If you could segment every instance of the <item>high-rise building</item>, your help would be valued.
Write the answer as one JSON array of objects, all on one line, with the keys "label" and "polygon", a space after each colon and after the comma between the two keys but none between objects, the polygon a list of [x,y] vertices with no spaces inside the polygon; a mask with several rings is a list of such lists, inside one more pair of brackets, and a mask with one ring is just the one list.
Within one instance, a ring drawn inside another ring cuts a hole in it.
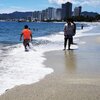
[{"label": "high-rise building", "polygon": [[33,14],[33,19],[36,20],[37,20],[38,16],[38,11],[34,11]]},{"label": "high-rise building", "polygon": [[80,5],[79,7],[75,7],[74,12],[74,16],[80,16],[81,15],[82,7]]},{"label": "high-rise building", "polygon": [[57,20],[61,20],[61,14],[62,10],[63,9],[60,8],[56,9],[56,18]]},{"label": "high-rise building", "polygon": [[53,20],[56,19],[56,9],[52,7],[48,7],[50,8],[47,8],[47,17],[49,20]]},{"label": "high-rise building", "polygon": [[41,11],[34,11],[33,14],[33,20],[41,21]]},{"label": "high-rise building", "polygon": [[68,2],[64,4],[62,4],[62,20],[65,20],[71,17],[72,17],[72,3]]},{"label": "high-rise building", "polygon": [[47,10],[42,10],[41,16],[41,20],[47,20]]}]

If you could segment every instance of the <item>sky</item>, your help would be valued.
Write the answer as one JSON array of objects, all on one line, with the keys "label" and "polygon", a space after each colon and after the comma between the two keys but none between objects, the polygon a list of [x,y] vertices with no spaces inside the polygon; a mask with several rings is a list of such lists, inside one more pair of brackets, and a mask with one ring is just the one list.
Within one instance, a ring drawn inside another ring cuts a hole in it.
[{"label": "sky", "polygon": [[17,11],[23,12],[30,11],[38,11],[38,10],[40,11],[45,9],[49,7],[61,8],[61,4],[63,3],[70,2],[73,4],[73,9],[78,6],[82,6],[82,11],[96,12],[100,14],[100,0],[0,0],[0,13],[11,13]]}]

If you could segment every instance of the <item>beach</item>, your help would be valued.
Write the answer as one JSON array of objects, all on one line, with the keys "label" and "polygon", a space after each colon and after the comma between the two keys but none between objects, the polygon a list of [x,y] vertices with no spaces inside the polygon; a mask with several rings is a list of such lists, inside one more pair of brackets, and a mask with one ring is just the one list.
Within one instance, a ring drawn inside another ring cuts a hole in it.
[{"label": "beach", "polygon": [[67,51],[59,50],[49,51],[44,53],[43,57],[47,59],[42,63],[47,67],[54,69],[54,72],[53,72],[42,79],[38,82],[34,83],[35,84],[25,85],[15,86],[14,88],[6,90],[5,93],[0,96],[0,100],[62,100],[99,100],[100,98],[100,52],[100,36],[99,35],[95,36],[91,36],[81,37],[78,39],[82,42],[77,44],[79,48],[72,50],[65,50]]}]

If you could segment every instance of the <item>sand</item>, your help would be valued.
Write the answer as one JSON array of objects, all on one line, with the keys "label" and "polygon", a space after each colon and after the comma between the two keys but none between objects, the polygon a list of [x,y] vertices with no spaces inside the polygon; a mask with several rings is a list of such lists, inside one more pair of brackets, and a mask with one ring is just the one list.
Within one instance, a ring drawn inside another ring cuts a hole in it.
[{"label": "sand", "polygon": [[80,40],[83,41],[78,43],[79,48],[75,50],[73,50],[67,51],[69,50],[63,51],[61,47],[61,50],[47,52],[43,55],[46,59],[46,61],[44,63],[46,67],[50,67],[54,69],[54,72],[38,82],[34,84],[29,85],[25,85],[17,86],[11,89],[6,91],[5,93],[0,96],[0,100],[100,100],[100,36],[91,36],[87,37],[81,37]]}]

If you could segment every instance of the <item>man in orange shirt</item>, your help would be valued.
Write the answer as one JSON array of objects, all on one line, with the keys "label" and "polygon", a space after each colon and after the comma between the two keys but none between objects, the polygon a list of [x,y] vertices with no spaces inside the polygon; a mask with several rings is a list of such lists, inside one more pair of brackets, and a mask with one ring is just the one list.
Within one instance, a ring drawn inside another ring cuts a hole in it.
[{"label": "man in orange shirt", "polygon": [[23,37],[23,44],[25,48],[25,51],[28,51],[27,46],[29,46],[29,42],[32,41],[32,33],[30,29],[29,30],[28,25],[25,25],[23,30],[22,31],[20,38],[21,41],[22,39],[22,35]]}]

